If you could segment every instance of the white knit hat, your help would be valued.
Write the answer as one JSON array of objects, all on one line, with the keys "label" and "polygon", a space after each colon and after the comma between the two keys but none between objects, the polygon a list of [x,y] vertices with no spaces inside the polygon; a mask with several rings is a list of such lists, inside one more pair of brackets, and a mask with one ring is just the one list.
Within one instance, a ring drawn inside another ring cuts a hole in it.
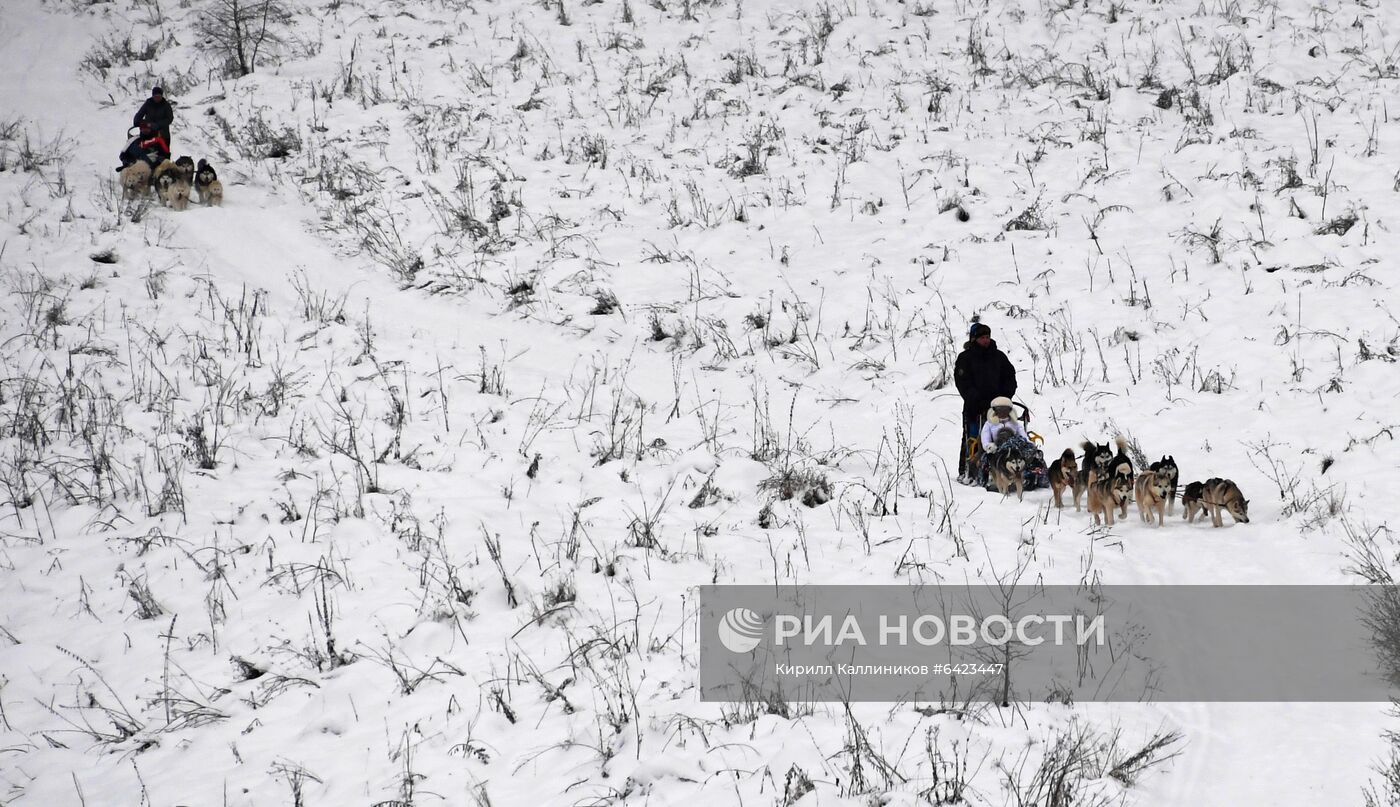
[{"label": "white knit hat", "polygon": [[1008,423],[1014,420],[1014,415],[1011,411],[1005,415],[1001,415],[996,412],[998,407],[1010,407],[1014,413],[1014,406],[1012,401],[1008,397],[1000,396],[992,400],[987,415],[987,420],[994,423]]}]

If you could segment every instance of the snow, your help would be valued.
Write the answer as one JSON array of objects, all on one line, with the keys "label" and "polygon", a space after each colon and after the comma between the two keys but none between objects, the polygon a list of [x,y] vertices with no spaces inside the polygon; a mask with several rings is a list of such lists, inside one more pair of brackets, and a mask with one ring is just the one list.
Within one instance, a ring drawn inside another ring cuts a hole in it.
[{"label": "snow", "polygon": [[[792,704],[788,714],[697,700],[693,587],[707,583],[899,584],[988,577],[1021,559],[1045,583],[1355,584],[1356,535],[1372,534],[1389,560],[1396,454],[1389,410],[1400,389],[1391,261],[1395,251],[1394,13],[1381,3],[1029,3],[596,2],[556,2],[298,3],[287,41],[250,76],[229,77],[194,28],[207,3],[11,1],[0,19],[0,246],[0,476],[0,802],[13,805],[349,803],[473,804],[914,803],[935,798],[926,743],[971,753],[969,804],[1016,803],[1009,781],[1072,725],[1120,735],[1129,753],[1160,728],[1183,734],[1178,755],[1129,786],[1099,775],[1083,791],[1128,804],[1298,804],[1360,797],[1395,725],[1384,704],[1042,704],[927,715],[906,704]],[[960,405],[948,374],[974,312],[1012,358],[1048,455],[1122,430],[1151,458],[1174,454],[1186,480],[1232,477],[1250,497],[1250,524],[1091,527],[1088,514],[1055,510],[1042,490],[1017,503],[952,483]],[[131,113],[157,80],[177,104],[175,153],[210,158],[226,186],[224,207],[139,211],[115,197],[112,167]],[[784,467],[827,478],[835,498],[810,509],[763,484]],[[159,52],[97,74],[79,67],[99,39],[126,36]],[[853,719],[897,776],[853,765]],[[1164,88],[1189,89],[1193,70],[1201,101],[1158,106]],[[1031,208],[1048,230],[1004,229]],[[1357,219],[1342,235],[1317,232],[1344,213]],[[291,144],[282,158],[260,150],[279,137]]]}]

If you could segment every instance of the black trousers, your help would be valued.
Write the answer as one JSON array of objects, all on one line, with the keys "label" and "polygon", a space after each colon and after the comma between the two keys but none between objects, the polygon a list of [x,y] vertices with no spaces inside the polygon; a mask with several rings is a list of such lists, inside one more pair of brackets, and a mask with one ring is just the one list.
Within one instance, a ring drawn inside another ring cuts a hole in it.
[{"label": "black trousers", "polygon": [[982,416],[963,413],[963,427],[958,449],[958,461],[959,476],[975,469],[969,469],[968,464],[969,457],[968,446],[969,439],[979,437],[983,419]]}]

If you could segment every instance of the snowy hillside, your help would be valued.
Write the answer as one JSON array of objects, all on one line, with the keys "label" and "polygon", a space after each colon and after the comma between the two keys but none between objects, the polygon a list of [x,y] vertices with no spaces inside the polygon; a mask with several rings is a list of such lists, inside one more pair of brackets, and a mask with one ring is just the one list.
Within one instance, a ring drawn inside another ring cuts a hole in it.
[{"label": "snowy hillside", "polygon": [[[289,1],[241,77],[208,15],[248,0],[10,0],[0,16],[0,366],[0,804],[26,805],[1057,804],[1195,805],[1361,803],[1400,804],[1376,771],[1399,724],[1383,704],[709,704],[697,698],[694,586],[709,584],[992,582],[1012,568],[1045,583],[1377,583],[1397,558],[1393,404],[1400,390],[1395,254],[1400,253],[1400,123],[1388,119],[1400,80],[1400,18],[1381,0],[1243,2],[567,0]],[[1250,497],[1250,524],[1146,526],[1134,515],[1108,529],[1034,491],[1021,503],[954,483],[961,403],[950,374],[976,314],[1013,362],[1047,456],[1122,432],[1148,461],[1172,453],[1186,481],[1228,476]],[[224,206],[177,211],[123,196],[113,171],[132,114],[155,83],[176,103],[173,152],[211,160],[225,185]]]}]

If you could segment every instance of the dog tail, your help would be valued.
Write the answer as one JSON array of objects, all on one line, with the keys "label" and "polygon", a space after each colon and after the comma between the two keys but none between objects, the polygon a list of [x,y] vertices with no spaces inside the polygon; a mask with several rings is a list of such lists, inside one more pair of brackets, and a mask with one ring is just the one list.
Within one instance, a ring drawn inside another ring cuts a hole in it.
[{"label": "dog tail", "polygon": [[1080,443],[1080,447],[1086,454],[1091,454],[1095,451],[1096,447],[1094,443],[1090,440],[1086,439]]},{"label": "dog tail", "polygon": [[1120,453],[1127,454],[1128,444],[1128,440],[1121,434],[1115,436],[1114,441],[1115,445]]}]

